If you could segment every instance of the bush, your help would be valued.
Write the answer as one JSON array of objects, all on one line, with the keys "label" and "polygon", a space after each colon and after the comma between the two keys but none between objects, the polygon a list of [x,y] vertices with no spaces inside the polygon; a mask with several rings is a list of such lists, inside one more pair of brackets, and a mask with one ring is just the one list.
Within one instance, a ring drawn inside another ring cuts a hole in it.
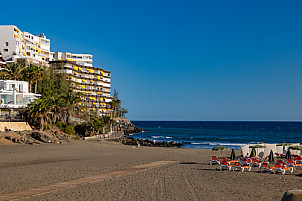
[{"label": "bush", "polygon": [[55,124],[59,129],[68,134],[75,135],[74,125],[72,124],[68,124],[63,122],[59,122]]}]

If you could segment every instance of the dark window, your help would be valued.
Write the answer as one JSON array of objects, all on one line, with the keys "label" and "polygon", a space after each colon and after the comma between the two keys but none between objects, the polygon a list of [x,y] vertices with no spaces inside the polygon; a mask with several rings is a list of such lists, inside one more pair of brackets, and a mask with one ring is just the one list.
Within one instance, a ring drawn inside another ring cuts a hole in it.
[{"label": "dark window", "polygon": [[8,52],[8,49],[4,49],[4,52]]},{"label": "dark window", "polygon": [[9,44],[9,42],[5,42],[5,46],[8,46]]}]

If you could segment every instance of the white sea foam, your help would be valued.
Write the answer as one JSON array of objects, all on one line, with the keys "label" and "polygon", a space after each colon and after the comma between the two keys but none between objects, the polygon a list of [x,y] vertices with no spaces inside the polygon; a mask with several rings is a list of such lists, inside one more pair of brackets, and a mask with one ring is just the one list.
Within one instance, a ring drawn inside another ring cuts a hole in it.
[{"label": "white sea foam", "polygon": [[151,138],[166,138],[163,136],[151,136]]},{"label": "white sea foam", "polygon": [[244,146],[248,144],[240,143],[225,143],[209,142],[186,142],[193,145],[203,145],[218,146]]},{"label": "white sea foam", "polygon": [[217,145],[226,146],[244,146],[248,144],[243,143],[217,143]]}]

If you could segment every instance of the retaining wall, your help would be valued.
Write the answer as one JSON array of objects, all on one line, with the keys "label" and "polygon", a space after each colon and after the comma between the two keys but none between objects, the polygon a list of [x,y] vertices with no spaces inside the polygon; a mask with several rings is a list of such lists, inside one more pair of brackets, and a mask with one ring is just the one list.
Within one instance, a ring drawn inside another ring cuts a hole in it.
[{"label": "retaining wall", "polygon": [[19,131],[28,130],[32,130],[28,123],[26,122],[0,122],[0,131],[5,131],[5,127],[7,127],[7,129],[11,129],[13,131]]}]

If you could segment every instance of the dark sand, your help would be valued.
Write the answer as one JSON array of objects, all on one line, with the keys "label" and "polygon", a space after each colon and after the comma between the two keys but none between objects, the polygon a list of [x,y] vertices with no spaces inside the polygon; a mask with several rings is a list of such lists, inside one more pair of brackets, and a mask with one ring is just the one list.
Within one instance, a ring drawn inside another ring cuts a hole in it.
[{"label": "dark sand", "polygon": [[112,143],[100,142],[75,141],[66,145],[47,144],[37,145],[0,145],[0,175],[1,181],[0,194],[19,191],[70,180],[123,169],[138,165],[159,161],[178,161],[177,163],[166,165],[137,172],[124,176],[106,179],[100,182],[92,183],[28,198],[21,200],[281,200],[283,193],[288,190],[301,188],[302,167],[292,174],[286,172],[286,175],[278,174],[260,173],[258,167],[253,167],[251,172],[216,171],[217,165],[209,166],[209,160],[212,155],[229,156],[231,151],[215,152],[208,150],[199,150],[171,148],[162,148],[144,147],[138,148]]}]

